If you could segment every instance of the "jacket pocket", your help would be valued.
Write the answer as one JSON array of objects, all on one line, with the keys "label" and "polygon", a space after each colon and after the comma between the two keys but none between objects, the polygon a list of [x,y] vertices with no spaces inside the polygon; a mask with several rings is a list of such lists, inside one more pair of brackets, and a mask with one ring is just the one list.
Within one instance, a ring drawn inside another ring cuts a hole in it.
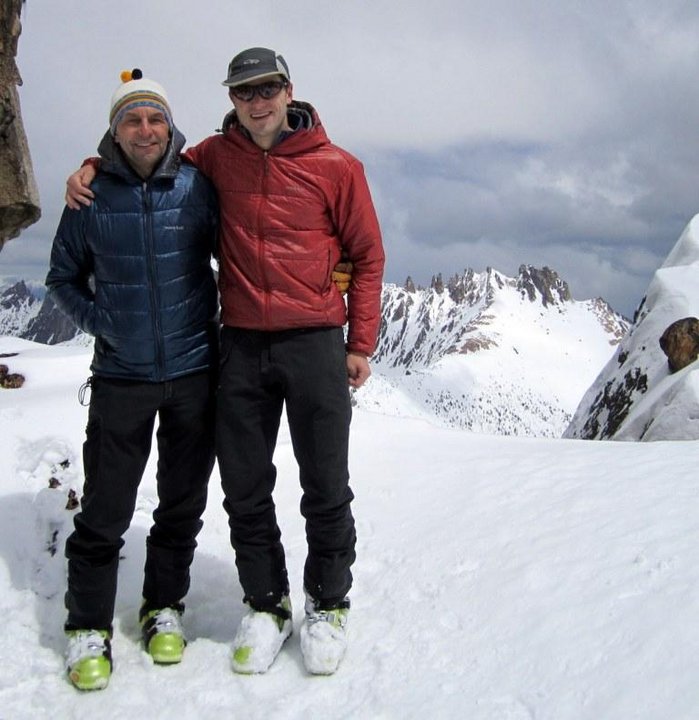
[{"label": "jacket pocket", "polygon": [[304,255],[296,254],[277,254],[269,258],[271,262],[268,270],[268,280],[271,287],[289,291],[292,296],[308,297],[310,295],[324,295],[329,291],[331,283],[331,253],[328,249],[312,254],[308,253]]}]

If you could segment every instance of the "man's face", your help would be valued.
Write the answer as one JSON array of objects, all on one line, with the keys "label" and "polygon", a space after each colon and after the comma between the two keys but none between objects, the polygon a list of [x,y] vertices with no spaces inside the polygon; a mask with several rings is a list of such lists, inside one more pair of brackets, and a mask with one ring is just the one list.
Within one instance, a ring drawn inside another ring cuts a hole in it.
[{"label": "man's face", "polygon": [[[235,88],[231,88],[229,95],[235,107],[238,119],[241,124],[250,134],[254,142],[263,149],[268,149],[272,147],[282,131],[290,129],[287,120],[287,107],[292,101],[292,86],[290,82],[286,87],[283,87],[279,93],[273,97],[266,99],[256,92],[251,100],[242,100],[236,97],[234,93]],[[245,85],[255,87],[272,82],[280,82],[284,79],[280,76],[272,76],[274,77],[251,81]]]},{"label": "man's face", "polygon": [[119,144],[129,163],[140,176],[145,179],[150,176],[162,158],[167,148],[169,137],[169,128],[167,120],[163,112],[151,107],[137,107],[126,112],[116,128],[115,141]]}]

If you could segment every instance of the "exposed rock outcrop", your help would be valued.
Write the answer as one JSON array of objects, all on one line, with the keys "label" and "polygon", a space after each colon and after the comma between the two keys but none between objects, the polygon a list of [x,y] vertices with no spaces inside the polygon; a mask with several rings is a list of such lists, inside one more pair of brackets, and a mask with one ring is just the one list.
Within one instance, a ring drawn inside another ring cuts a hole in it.
[{"label": "exposed rock outcrop", "polygon": [[695,317],[689,317],[674,322],[665,330],[659,340],[659,344],[668,358],[668,365],[670,372],[675,373],[694,362],[699,355],[699,320]]},{"label": "exposed rock outcrop", "polygon": [[25,380],[24,376],[18,373],[9,373],[9,367],[5,364],[0,364],[0,388],[11,389],[16,389],[22,387]]},{"label": "exposed rock outcrop", "polygon": [[517,287],[526,294],[532,303],[539,297],[544,306],[552,305],[572,300],[568,284],[560,278],[556,272],[547,267],[539,269],[526,265],[520,265]]},{"label": "exposed rock outcrop", "polygon": [[39,196],[34,176],[28,144],[23,125],[17,88],[22,82],[16,63],[17,46],[21,29],[20,16],[23,0],[3,0],[0,10],[0,251],[6,241],[17,236],[22,230],[38,220],[40,216]]}]

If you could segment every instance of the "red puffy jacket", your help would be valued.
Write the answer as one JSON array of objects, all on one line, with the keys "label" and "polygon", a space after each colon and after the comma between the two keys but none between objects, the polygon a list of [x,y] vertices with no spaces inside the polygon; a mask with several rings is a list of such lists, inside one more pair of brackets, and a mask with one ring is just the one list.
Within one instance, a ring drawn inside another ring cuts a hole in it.
[{"label": "red puffy jacket", "polygon": [[[219,196],[221,218],[219,258],[219,283],[223,325],[270,331],[305,327],[342,326],[349,320],[347,349],[371,355],[374,350],[380,321],[380,302],[384,257],[380,230],[361,162],[330,142],[314,109],[306,103],[293,102],[291,108],[305,110],[312,119],[312,127],[294,132],[268,151],[261,149],[241,131],[233,113],[222,135],[211,136],[186,152],[186,157],[211,179]],[[344,249],[354,266],[347,307],[330,276]]]}]

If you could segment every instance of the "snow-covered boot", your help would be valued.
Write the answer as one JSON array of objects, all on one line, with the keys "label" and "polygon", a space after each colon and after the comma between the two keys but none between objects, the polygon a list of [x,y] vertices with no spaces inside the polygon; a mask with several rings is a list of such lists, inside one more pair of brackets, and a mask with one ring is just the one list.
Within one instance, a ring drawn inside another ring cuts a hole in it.
[{"label": "snow-covered boot", "polygon": [[350,600],[346,598],[340,602],[327,606],[322,602],[307,596],[305,607],[305,618],[302,624],[300,634],[301,648],[305,666],[308,672],[314,674],[326,675],[333,674],[337,669],[345,653],[347,646],[347,626],[350,604]]},{"label": "snow-covered boot", "polygon": [[250,607],[242,620],[233,642],[232,661],[233,670],[238,673],[247,674],[263,673],[267,671],[278,654],[286,639],[292,634],[292,613],[290,600],[288,596],[283,596],[280,602],[275,606],[267,610],[260,610]]},{"label": "snow-covered boot", "polygon": [[147,610],[142,607],[140,622],[141,622],[142,636],[145,648],[155,663],[164,664],[172,664],[181,662],[186,643],[181,620],[184,607],[179,604],[175,606],[159,609]]},{"label": "snow-covered boot", "polygon": [[109,632],[102,630],[79,629],[67,631],[66,668],[69,678],[75,687],[81,690],[96,690],[105,688],[108,684],[112,670],[112,662],[110,636]]}]

